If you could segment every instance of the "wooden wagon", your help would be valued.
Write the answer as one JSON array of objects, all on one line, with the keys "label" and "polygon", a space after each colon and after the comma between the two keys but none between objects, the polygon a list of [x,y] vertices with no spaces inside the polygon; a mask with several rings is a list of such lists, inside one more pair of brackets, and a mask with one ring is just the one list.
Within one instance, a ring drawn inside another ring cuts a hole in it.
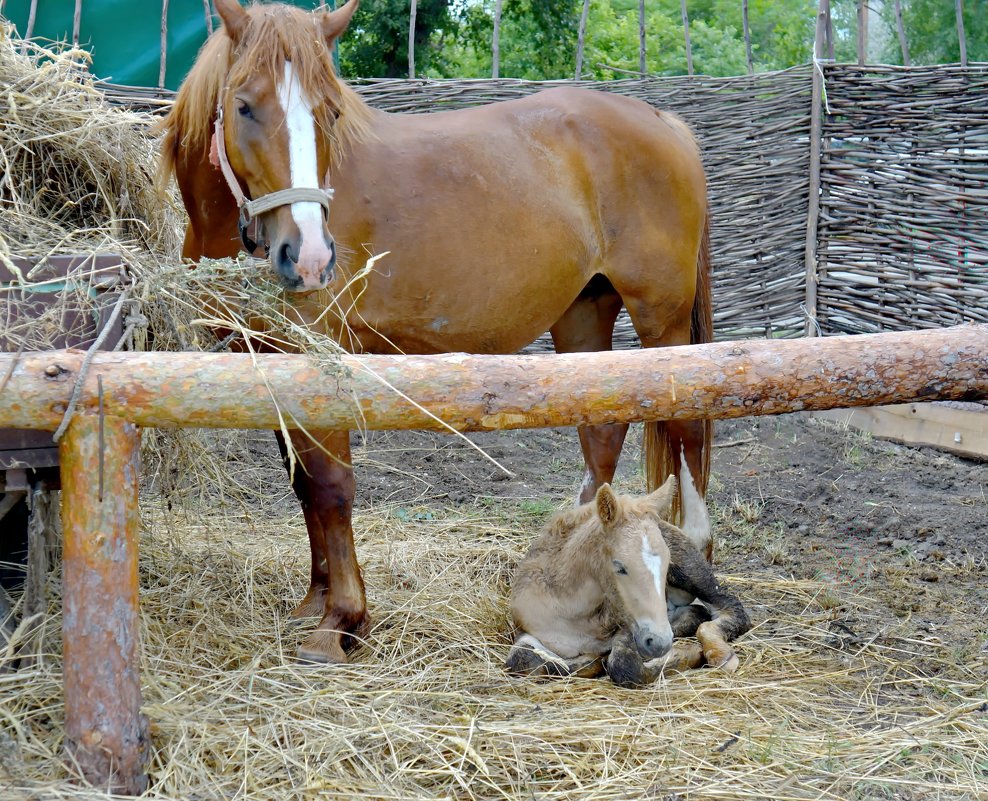
[{"label": "wooden wagon", "polygon": [[[54,321],[57,329],[45,336],[46,345],[55,348],[89,348],[101,338],[100,349],[113,349],[122,338],[122,317],[111,313],[122,282],[122,261],[114,254],[98,255],[55,255],[44,258],[12,257],[0,264],[0,289],[3,293],[3,325],[0,331],[0,351],[18,352],[26,341],[20,333],[44,315],[50,327]],[[48,548],[46,544],[54,537],[54,525],[47,513],[50,494],[60,488],[58,447],[51,432],[23,429],[0,429],[0,646],[6,646],[14,630],[14,615],[8,591],[24,589],[23,618],[43,611]],[[84,290],[88,303],[73,303],[67,296]],[[6,379],[0,375],[0,388]]]}]

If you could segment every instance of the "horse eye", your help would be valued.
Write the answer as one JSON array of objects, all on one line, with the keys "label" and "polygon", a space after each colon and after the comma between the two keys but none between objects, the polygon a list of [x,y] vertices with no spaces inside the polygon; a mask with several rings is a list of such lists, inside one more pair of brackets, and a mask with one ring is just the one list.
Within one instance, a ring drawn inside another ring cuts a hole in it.
[{"label": "horse eye", "polygon": [[627,575],[627,570],[623,563],[618,560],[611,560],[616,573],[619,575]]},{"label": "horse eye", "polygon": [[253,119],[253,115],[252,111],[250,107],[246,102],[240,101],[237,109],[240,116],[250,119]]}]

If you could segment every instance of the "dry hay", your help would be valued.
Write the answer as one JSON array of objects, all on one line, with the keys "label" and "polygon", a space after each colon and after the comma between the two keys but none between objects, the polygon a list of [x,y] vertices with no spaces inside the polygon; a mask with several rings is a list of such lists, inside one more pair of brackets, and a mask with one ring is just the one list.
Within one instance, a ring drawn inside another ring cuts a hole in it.
[{"label": "dry hay", "polygon": [[[375,625],[349,667],[312,668],[295,665],[292,656],[306,631],[287,627],[290,598],[301,598],[308,559],[302,517],[270,508],[265,513],[179,515],[147,502],[141,555],[144,707],[153,724],[152,798],[578,799],[984,799],[988,790],[988,719],[984,704],[984,677],[961,663],[942,640],[916,638],[905,621],[878,620],[877,602],[850,583],[728,576],[758,624],[740,643],[741,670],[732,676],[706,670],[673,677],[645,690],[621,690],[605,680],[561,680],[544,684],[505,676],[508,578],[534,532],[527,517],[505,515],[508,509],[456,513],[383,508],[359,515],[355,524]],[[55,606],[46,627],[47,658],[29,670],[0,676],[0,763],[17,795],[52,798],[104,798],[69,784],[60,762],[63,726],[59,655],[59,610]],[[861,640],[834,625],[834,604],[841,606],[880,634]]]},{"label": "dry hay", "polygon": [[[376,510],[358,515],[355,526],[375,625],[349,667],[316,668],[296,666],[292,658],[307,629],[287,629],[290,600],[302,597],[308,564],[304,522],[285,499],[257,513],[272,485],[289,492],[284,477],[258,473],[233,438],[203,441],[190,434],[168,440],[179,461],[152,463],[149,484],[183,489],[185,503],[174,506],[146,487],[141,561],[144,707],[152,722],[151,798],[611,799],[977,799],[988,794],[988,720],[984,706],[984,680],[934,637],[920,641],[894,622],[880,621],[871,601],[853,585],[734,576],[727,580],[742,596],[759,625],[740,642],[741,670],[733,677],[706,670],[674,677],[645,690],[622,690],[603,680],[528,681],[506,677],[508,577],[535,532],[528,519],[506,513]],[[205,350],[216,346],[215,327],[282,330],[291,349],[301,346],[330,357],[334,346],[302,324],[306,318],[246,262],[206,263],[191,271],[175,263],[176,212],[151,197],[147,118],[102,107],[72,55],[38,51],[22,57],[5,36],[0,38],[0,154],[8,177],[0,186],[0,253],[106,251],[123,252],[134,281],[132,292],[151,328],[133,324],[135,341],[159,347]],[[42,658],[20,672],[0,672],[0,798],[102,798],[106,795],[72,785],[61,762],[64,726],[60,655],[60,609],[54,601],[43,630]],[[859,642],[832,625],[834,604],[852,607],[859,619],[873,618],[880,635]],[[197,299],[213,292],[208,314]]]}]

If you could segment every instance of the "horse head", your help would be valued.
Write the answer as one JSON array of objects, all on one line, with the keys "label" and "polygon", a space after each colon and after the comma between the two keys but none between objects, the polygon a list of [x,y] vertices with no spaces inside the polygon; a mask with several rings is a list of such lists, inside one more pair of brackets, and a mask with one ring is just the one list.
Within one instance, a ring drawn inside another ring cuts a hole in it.
[{"label": "horse head", "polygon": [[661,487],[646,497],[637,500],[616,495],[607,483],[598,488],[595,500],[597,512],[606,542],[605,553],[609,556],[614,590],[640,655],[647,660],[664,656],[672,646],[673,634],[669,620],[666,593],[666,580],[670,562],[670,550],[663,536],[662,526],[667,524],[673,508],[673,500],[676,494],[676,479],[671,476]]},{"label": "horse head", "polygon": [[229,38],[229,68],[217,101],[213,152],[239,205],[241,236],[249,252],[257,245],[247,234],[248,223],[257,218],[258,239],[263,243],[285,287],[303,292],[325,287],[334,276],[336,245],[328,227],[331,189],[321,178],[330,172],[335,126],[345,104],[343,86],[336,78],[332,63],[332,45],[347,27],[359,1],[351,0],[335,11],[310,13],[285,5],[241,7],[238,0],[214,0],[224,27],[221,34]]}]

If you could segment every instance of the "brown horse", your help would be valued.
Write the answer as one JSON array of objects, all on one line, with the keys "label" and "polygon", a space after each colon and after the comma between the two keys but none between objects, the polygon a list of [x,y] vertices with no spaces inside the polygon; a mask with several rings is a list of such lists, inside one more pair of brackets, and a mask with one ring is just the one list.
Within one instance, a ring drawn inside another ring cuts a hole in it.
[{"label": "brown horse", "polygon": [[[599,487],[595,500],[553,517],[517,568],[512,585],[511,612],[518,633],[505,665],[514,674],[591,677],[606,672],[616,684],[629,687],[650,683],[663,673],[694,668],[704,663],[733,673],[739,661],[729,643],[751,628],[748,616],[738,599],[720,589],[710,565],[672,522],[676,478],[670,477],[662,487],[642,499],[615,494],[607,483]],[[674,640],[695,635],[698,642]]]},{"label": "brown horse", "polygon": [[[309,13],[279,3],[242,8],[236,0],[214,0],[223,25],[206,43],[165,120],[161,175],[176,177],[189,217],[183,253],[186,258],[235,256],[239,248],[238,225],[248,250],[260,243],[287,289],[309,293],[304,304],[319,309],[323,328],[352,352],[514,352],[549,329],[558,353],[610,349],[613,324],[623,304],[645,348],[703,342],[711,338],[705,179],[697,146],[685,123],[640,101],[568,87],[474,109],[423,115],[388,114],[371,109],[334,74],[330,48],[350,22],[357,0],[330,12]],[[344,645],[367,624],[364,588],[354,548],[351,515],[355,489],[347,430],[291,435],[303,468],[294,473],[294,486],[305,514],[312,554],[311,586],[294,615],[322,619],[300,650],[303,659],[345,662]],[[673,471],[681,477],[681,525],[700,550],[709,553],[711,539],[703,497],[707,483],[710,425],[701,421],[646,426],[646,468],[653,488]],[[587,470],[579,498],[585,502],[613,475],[628,425],[583,426],[579,432]],[[369,254],[390,253],[352,281]]]}]

